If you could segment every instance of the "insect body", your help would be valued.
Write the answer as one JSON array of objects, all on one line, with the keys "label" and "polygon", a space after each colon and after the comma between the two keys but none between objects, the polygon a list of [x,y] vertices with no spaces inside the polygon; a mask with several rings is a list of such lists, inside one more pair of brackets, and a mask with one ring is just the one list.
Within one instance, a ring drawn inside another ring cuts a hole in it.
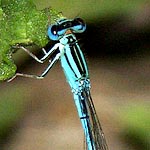
[{"label": "insect body", "polygon": [[51,58],[52,54],[57,51],[57,52],[54,58],[53,58],[48,62],[50,62],[48,66],[40,76],[23,74],[17,73],[14,77],[18,76],[22,76],[31,77],[39,79],[44,77],[56,62],[59,60],[61,61],[61,64],[68,82],[71,88],[73,95],[75,103],[82,126],[83,127],[86,139],[87,147],[88,150],[108,150],[105,138],[95,110],[95,108],[91,97],[90,90],[90,83],[88,70],[86,62],[82,52],[79,46],[76,38],[74,34],[75,33],[81,33],[85,31],[86,27],[86,26],[82,19],[78,18],[76,18],[72,20],[64,19],[59,20],[56,24],[52,25],[48,28],[48,35],[51,40],[59,41],[59,43],[55,44],[54,47],[47,52],[43,49],[42,48],[44,55],[41,59],[39,59],[29,51],[23,47],[22,46],[18,46],[18,48],[20,48],[27,52],[33,58],[40,63],[43,63],[47,58]]}]

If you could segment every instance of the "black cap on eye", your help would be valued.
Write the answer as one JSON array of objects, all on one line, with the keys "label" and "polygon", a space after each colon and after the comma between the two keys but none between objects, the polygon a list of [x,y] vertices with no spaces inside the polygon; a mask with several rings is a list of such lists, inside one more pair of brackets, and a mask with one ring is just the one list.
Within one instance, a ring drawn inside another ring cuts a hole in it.
[{"label": "black cap on eye", "polygon": [[72,27],[72,21],[65,21],[67,22],[63,22],[63,23],[59,25],[60,29],[66,29]]},{"label": "black cap on eye", "polygon": [[76,33],[80,33],[84,32],[86,28],[86,24],[84,22],[81,18],[75,18],[72,22],[72,28],[71,29]]}]

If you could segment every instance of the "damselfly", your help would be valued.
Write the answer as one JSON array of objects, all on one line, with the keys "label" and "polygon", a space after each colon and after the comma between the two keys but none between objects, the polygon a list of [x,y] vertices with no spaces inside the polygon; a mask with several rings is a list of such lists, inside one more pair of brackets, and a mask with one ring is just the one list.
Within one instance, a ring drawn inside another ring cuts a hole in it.
[{"label": "damselfly", "polygon": [[[18,73],[11,79],[10,80],[14,79],[17,76],[22,76],[35,78],[39,79],[43,78],[57,61],[60,60],[60,61],[68,82],[71,88],[74,97],[74,101],[79,115],[84,132],[86,140],[87,149],[90,150],[108,150],[108,149],[104,135],[92,100],[90,92],[90,83],[88,70],[86,61],[80,48],[78,44],[78,42],[74,34],[75,33],[81,33],[85,31],[86,27],[86,25],[81,18],[76,18],[72,20],[67,19],[63,18],[56,22],[58,23],[52,25],[48,27],[48,35],[50,39],[56,41],[60,41],[56,44],[47,52],[43,48],[42,50],[44,54],[44,56],[40,59],[28,50],[22,46],[17,45],[17,48],[20,48],[27,52],[30,56],[34,58],[37,62],[42,63],[47,59],[49,58],[49,64],[48,66],[40,76],[34,75],[30,75],[26,74]],[[55,53],[53,57],[51,56]]]}]

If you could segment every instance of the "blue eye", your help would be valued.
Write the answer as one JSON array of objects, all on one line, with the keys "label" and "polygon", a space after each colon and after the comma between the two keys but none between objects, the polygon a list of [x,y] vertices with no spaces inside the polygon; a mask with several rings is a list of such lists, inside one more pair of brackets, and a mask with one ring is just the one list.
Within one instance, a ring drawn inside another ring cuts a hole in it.
[{"label": "blue eye", "polygon": [[68,29],[66,29],[61,25],[53,25],[49,27],[48,30],[48,35],[51,40],[58,40],[64,35],[67,30]]},{"label": "blue eye", "polygon": [[53,26],[49,26],[48,31],[48,35],[51,40],[58,40],[59,38],[58,32],[58,28],[57,25],[51,25]]},{"label": "blue eye", "polygon": [[84,22],[81,18],[75,18],[72,22],[73,25],[71,29],[76,33],[80,33],[84,32],[86,28],[86,24]]}]

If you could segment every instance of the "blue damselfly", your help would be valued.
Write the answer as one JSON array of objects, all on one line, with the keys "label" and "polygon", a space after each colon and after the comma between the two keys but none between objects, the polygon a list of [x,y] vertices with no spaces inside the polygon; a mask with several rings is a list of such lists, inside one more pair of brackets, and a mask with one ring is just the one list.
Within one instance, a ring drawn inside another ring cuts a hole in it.
[{"label": "blue damselfly", "polygon": [[[48,66],[41,75],[37,76],[38,75],[30,75],[26,74],[18,73],[11,79],[10,80],[14,79],[17,76],[21,76],[30,77],[38,79],[42,79],[48,72],[57,61],[60,60],[61,62],[62,67],[66,76],[67,81],[69,84],[71,88],[73,94],[74,100],[81,122],[84,132],[86,140],[87,148],[89,150],[108,150],[108,149],[104,135],[92,100],[90,92],[90,82],[88,69],[87,64],[84,57],[82,52],[78,44],[78,42],[74,34],[75,33],[80,33],[84,32],[86,28],[86,24],[84,22],[81,18],[76,18],[72,20],[63,18],[59,20],[54,24],[48,27],[48,35],[51,40],[58,41],[48,52],[43,48],[42,50],[44,54],[44,56],[40,59],[24,47],[20,45],[17,45],[16,48],[20,48],[26,52],[37,61],[37,62],[42,63],[49,58],[49,64]],[[54,52],[56,52],[55,57],[51,57]]]}]

